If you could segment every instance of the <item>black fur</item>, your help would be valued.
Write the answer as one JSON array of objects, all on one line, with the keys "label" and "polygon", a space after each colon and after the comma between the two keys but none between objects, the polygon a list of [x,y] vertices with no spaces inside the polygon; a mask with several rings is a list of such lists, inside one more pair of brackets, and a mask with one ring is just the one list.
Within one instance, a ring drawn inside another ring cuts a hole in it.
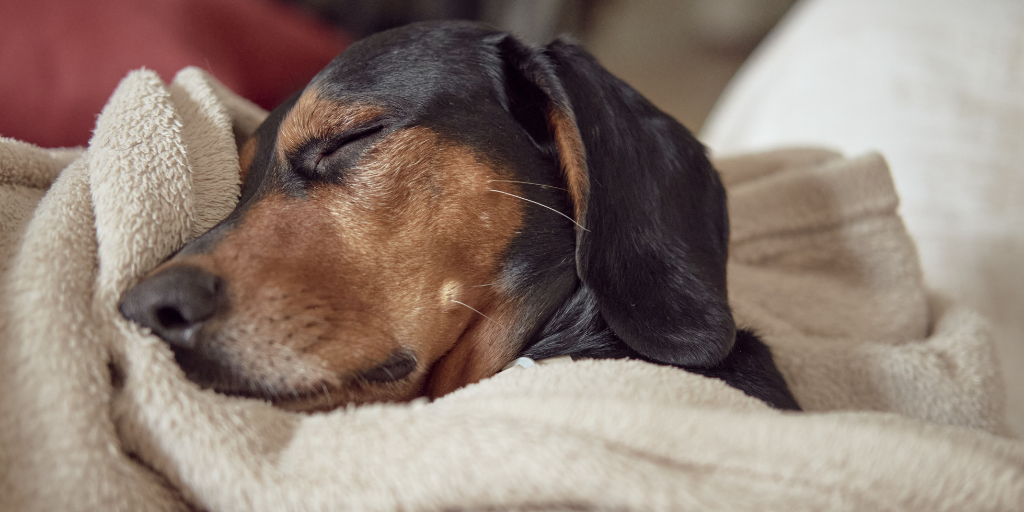
[{"label": "black fur", "polygon": [[[548,127],[538,116],[552,108],[562,109],[575,119],[584,143],[591,188],[583,230],[577,230],[575,255],[562,247],[546,259],[537,255],[557,244],[542,239],[559,228],[535,229],[518,241],[511,260],[549,261],[562,275],[546,276],[510,265],[518,283],[547,283],[546,291],[525,292],[539,303],[556,305],[534,333],[521,355],[537,359],[565,355],[594,358],[635,358],[662,364],[671,364],[710,377],[717,378],[780,409],[800,410],[774,363],[769,349],[749,330],[736,330],[728,304],[725,273],[729,234],[725,192],[700,143],[684,127],[604,69],[582,49],[562,39],[536,51],[507,35],[493,36],[502,57],[509,111],[544,153],[558,157]],[[570,212],[563,198],[552,197],[549,190],[532,191],[537,200],[560,205],[564,214]],[[543,226],[559,222],[548,215],[539,215],[529,223]],[[550,168],[547,176],[528,175],[529,180],[550,179]]]}]

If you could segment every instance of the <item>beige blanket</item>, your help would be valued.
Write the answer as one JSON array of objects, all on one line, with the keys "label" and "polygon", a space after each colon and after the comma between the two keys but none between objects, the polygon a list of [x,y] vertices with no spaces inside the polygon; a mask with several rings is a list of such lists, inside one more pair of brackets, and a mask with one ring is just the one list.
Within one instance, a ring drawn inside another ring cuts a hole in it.
[{"label": "beige blanket", "polygon": [[303,415],[281,412],[259,401],[229,398],[199,389],[184,378],[164,344],[118,316],[118,295],[183,242],[206,230],[231,209],[238,190],[234,132],[250,132],[265,114],[194,69],[186,69],[168,86],[148,70],[131,73],[108,101],[88,149],[51,151],[0,139],[0,364],[0,510],[527,510],[1024,510],[1024,443],[1004,437],[1001,387],[986,326],[976,315],[925,295],[913,245],[896,213],[897,201],[884,161],[876,154],[853,159],[817,150],[791,150],[718,161],[729,190],[733,232],[729,287],[738,322],[761,331],[806,413],[779,413],[716,380],[636,361],[578,361],[509,371],[435,401],[344,408],[327,414]]}]

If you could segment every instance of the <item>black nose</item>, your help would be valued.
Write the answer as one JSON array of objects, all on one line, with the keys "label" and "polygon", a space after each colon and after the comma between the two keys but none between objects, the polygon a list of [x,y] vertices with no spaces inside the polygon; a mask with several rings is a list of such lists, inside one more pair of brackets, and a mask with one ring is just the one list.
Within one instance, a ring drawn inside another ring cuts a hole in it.
[{"label": "black nose", "polygon": [[225,305],[223,284],[220,278],[197,267],[181,265],[168,268],[144,280],[125,294],[119,309],[124,317],[150,329],[173,347],[189,349],[194,347],[203,324],[214,316]]}]

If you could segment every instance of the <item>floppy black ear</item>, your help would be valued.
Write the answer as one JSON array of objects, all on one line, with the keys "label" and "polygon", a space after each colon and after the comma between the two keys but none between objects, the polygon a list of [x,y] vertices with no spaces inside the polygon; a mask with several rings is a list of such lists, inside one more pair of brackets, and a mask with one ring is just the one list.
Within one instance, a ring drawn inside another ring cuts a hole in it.
[{"label": "floppy black ear", "polygon": [[584,284],[592,290],[606,324],[632,349],[653,360],[683,366],[701,367],[714,365],[727,355],[735,340],[735,328],[727,298],[726,267],[729,232],[725,191],[702,146],[687,129],[604,69],[588,52],[561,39],[539,50],[530,50],[509,37],[501,43],[503,53],[548,100],[545,114],[550,135],[556,145],[577,220],[577,273]]}]

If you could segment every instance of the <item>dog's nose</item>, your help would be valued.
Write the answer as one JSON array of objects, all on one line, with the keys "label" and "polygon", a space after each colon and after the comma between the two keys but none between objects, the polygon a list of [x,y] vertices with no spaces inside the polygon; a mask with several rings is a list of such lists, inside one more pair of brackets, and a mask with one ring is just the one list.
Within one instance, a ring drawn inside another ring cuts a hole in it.
[{"label": "dog's nose", "polygon": [[225,303],[223,285],[219,277],[194,266],[181,265],[168,268],[144,280],[125,294],[119,309],[124,317],[150,329],[174,348],[194,349],[200,330],[205,322],[212,318]]}]

